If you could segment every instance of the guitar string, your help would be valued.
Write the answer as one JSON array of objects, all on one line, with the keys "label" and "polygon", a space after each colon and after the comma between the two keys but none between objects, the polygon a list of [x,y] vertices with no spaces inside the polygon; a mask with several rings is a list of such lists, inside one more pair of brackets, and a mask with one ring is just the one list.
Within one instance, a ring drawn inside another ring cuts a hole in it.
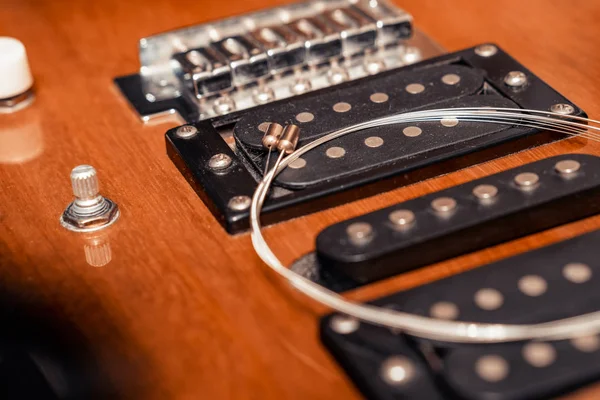
[{"label": "guitar string", "polygon": [[[547,340],[558,340],[600,332],[600,311],[543,323],[516,325],[442,320],[374,306],[348,301],[341,296],[285,267],[271,250],[262,234],[259,216],[269,189],[276,175],[303,154],[327,142],[343,135],[377,126],[407,122],[440,120],[452,116],[460,120],[472,118],[468,121],[498,123],[541,128],[588,138],[595,141],[600,141],[598,134],[587,133],[588,129],[600,131],[598,127],[590,125],[600,123],[591,119],[541,111],[504,108],[463,108],[461,109],[446,109],[412,112],[381,118],[358,124],[332,132],[303,146],[277,163],[267,174],[259,184],[253,196],[250,213],[251,237],[254,248],[259,257],[275,272],[283,277],[295,288],[314,300],[336,311],[369,323],[402,330],[407,334],[424,338],[449,342],[478,343],[506,342],[536,339]],[[582,122],[567,121],[566,118]]]}]

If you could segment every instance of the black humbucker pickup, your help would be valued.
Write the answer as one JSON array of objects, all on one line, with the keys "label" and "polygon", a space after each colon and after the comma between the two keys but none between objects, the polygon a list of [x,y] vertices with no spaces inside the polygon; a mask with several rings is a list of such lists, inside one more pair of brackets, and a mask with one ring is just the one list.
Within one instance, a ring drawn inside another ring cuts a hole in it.
[{"label": "black humbucker pickup", "polygon": [[590,155],[570,154],[545,159],[424,196],[332,225],[321,232],[316,239],[316,252],[321,269],[350,279],[359,284],[364,284],[513,239],[589,216],[600,211],[600,158]]},{"label": "black humbucker pickup", "polygon": [[[191,135],[178,135],[178,128],[170,130],[166,136],[168,155],[229,233],[239,232],[248,228],[248,199],[252,196],[265,165],[267,153],[259,144],[268,122],[295,123],[301,128],[300,145],[342,127],[401,112],[437,108],[466,107],[512,107],[548,110],[556,103],[572,104],[503,51],[494,46],[495,52],[490,56],[483,56],[472,48],[290,98],[255,107],[250,111],[239,111],[193,123],[198,133]],[[522,127],[450,120],[393,125],[366,130],[342,137],[307,153],[279,175],[263,209],[263,223],[273,223],[376,194],[514,152],[563,138],[563,134]],[[523,71],[527,77],[527,84],[518,88],[509,87],[503,79],[509,71]],[[224,167],[211,168],[211,160],[214,156],[232,160]],[[574,115],[585,114],[576,106]]]},{"label": "black humbucker pickup", "polygon": [[[336,314],[322,319],[321,334],[323,342],[365,395],[371,399],[410,399],[415,398],[520,400],[553,398],[600,379],[600,337],[596,335],[551,342],[534,341],[499,344],[450,344],[420,339],[407,339],[400,333],[358,322]],[[597,288],[600,277],[600,263],[596,250],[600,244],[600,230],[515,256],[425,285],[376,300],[373,304],[420,315],[444,319],[489,323],[533,324],[571,317],[600,310],[600,293]],[[395,373],[389,370],[390,365],[396,365]],[[390,373],[398,379],[390,382]]]}]

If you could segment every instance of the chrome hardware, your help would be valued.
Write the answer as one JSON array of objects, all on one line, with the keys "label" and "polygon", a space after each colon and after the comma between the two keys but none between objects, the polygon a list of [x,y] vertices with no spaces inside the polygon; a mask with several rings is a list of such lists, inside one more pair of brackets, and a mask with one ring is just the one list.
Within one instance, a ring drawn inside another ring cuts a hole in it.
[{"label": "chrome hardware", "polygon": [[352,7],[346,8],[339,8],[323,13],[324,18],[339,32],[342,39],[342,52],[345,57],[350,57],[356,54],[364,52],[366,49],[374,47],[377,36],[377,31],[375,21],[367,17]]},{"label": "chrome hardware", "polygon": [[226,57],[232,72],[234,84],[240,86],[252,82],[259,78],[266,76],[269,72],[269,68],[267,56],[259,46],[248,36],[234,36],[212,44],[216,49]]},{"label": "chrome hardware", "polygon": [[286,26],[304,39],[305,46],[307,51],[306,60],[309,65],[316,65],[325,62],[342,54],[342,40],[339,31],[336,31],[333,26],[326,21],[317,17],[312,17],[308,18],[303,18],[292,22]]},{"label": "chrome hardware", "polygon": [[301,41],[299,36],[292,31],[282,26],[272,26],[258,29],[250,33],[251,37],[265,49],[267,54],[271,73],[276,74],[302,64],[305,60],[306,56],[306,49],[303,41]]},{"label": "chrome hardware", "polygon": [[[191,107],[197,107],[197,120],[203,120],[279,100],[391,69],[442,53],[437,45],[419,32],[412,40],[412,17],[386,0],[331,0],[326,2],[310,1],[283,6],[163,33],[141,39],[139,43],[140,61],[140,89],[148,102],[158,102],[180,98],[176,102],[188,102]],[[144,122],[163,114],[163,110],[141,116]],[[173,108],[167,111],[171,114],[177,111]]]},{"label": "chrome hardware", "polygon": [[178,136],[182,138],[188,138],[193,136],[197,134],[198,130],[195,126],[191,125],[184,125],[180,127],[179,127],[176,132],[177,136]]},{"label": "chrome hardware", "polygon": [[232,197],[228,203],[228,207],[233,210],[236,211],[242,211],[246,210],[250,207],[251,203],[251,198],[248,196],[242,195],[238,195],[240,196],[236,196]]},{"label": "chrome hardware", "polygon": [[374,20],[378,29],[377,44],[383,46],[394,43],[407,37],[411,36],[412,30],[412,16],[400,9],[390,4],[387,4],[382,1],[372,0],[360,0],[355,6],[367,16]]},{"label": "chrome hardware", "polygon": [[61,225],[67,229],[79,232],[89,232],[99,230],[107,227],[116,221],[120,215],[118,207],[115,203],[99,194],[99,184],[96,171],[91,165],[80,165],[73,169],[70,176],[75,199],[65,210],[60,220]]},{"label": "chrome hardware", "polygon": [[209,95],[227,90],[232,89],[232,76],[230,67],[222,55],[210,48],[198,48],[182,53],[178,53],[173,56],[175,63],[175,74],[183,81],[185,85],[193,91],[197,98],[201,98]]}]

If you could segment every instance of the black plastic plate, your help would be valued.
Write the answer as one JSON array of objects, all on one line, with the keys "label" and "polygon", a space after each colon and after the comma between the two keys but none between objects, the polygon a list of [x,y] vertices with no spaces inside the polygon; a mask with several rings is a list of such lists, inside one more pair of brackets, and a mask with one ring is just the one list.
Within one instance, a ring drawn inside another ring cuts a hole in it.
[{"label": "black plastic plate", "polygon": [[[167,153],[214,214],[231,234],[248,228],[248,209],[234,210],[227,206],[233,196],[252,196],[267,154],[256,147],[260,136],[257,123],[282,117],[281,122],[297,122],[308,137],[320,136],[339,126],[347,126],[359,120],[366,121],[374,116],[416,109],[465,105],[514,105],[518,107],[548,110],[555,103],[571,103],[500,49],[491,57],[480,56],[472,48],[419,63],[255,108],[248,112],[239,112],[195,123],[198,133],[188,138],[178,137],[175,128],[166,133]],[[521,128],[512,128],[472,122],[460,122],[460,129],[432,124],[423,126],[423,134],[412,138],[404,136],[400,126],[371,132],[383,140],[384,145],[371,147],[365,143],[367,131],[338,139],[346,151],[344,156],[333,159],[324,155],[328,148],[319,148],[308,154],[305,168],[289,169],[282,174],[264,207],[264,223],[273,223],[379,193],[564,137],[564,135]],[[407,82],[422,84],[426,89],[418,94],[409,94],[395,86],[388,88],[388,107],[368,100],[371,95],[384,89],[385,83],[393,81],[403,85]],[[502,81],[507,72],[521,70],[528,76],[528,84],[515,90]],[[220,152],[229,156],[234,160],[228,169],[215,172],[208,167],[209,159]],[[439,82],[445,71],[465,75],[465,79],[452,86]],[[316,119],[301,124],[295,118],[294,110],[314,113]],[[355,108],[355,112],[337,113],[331,110],[336,102],[346,102]],[[221,134],[234,130],[235,145],[227,144]],[[584,115],[579,108],[575,107],[577,115]]]},{"label": "black plastic plate", "polygon": [[[370,399],[429,399],[516,400],[553,398],[600,379],[600,339],[597,335],[552,342],[523,342],[487,345],[450,344],[404,337],[401,333],[351,320],[335,313],[322,319],[321,336],[325,345],[363,393]],[[600,293],[597,289],[600,278],[600,261],[597,250],[600,243],[600,230],[490,264],[413,289],[387,296],[373,302],[377,305],[417,314],[464,321],[492,323],[531,324],[566,318],[600,310]],[[385,378],[391,359],[400,356],[405,358],[395,373],[396,378],[406,375],[406,380],[392,384]]]},{"label": "black plastic plate", "polygon": [[[338,274],[360,284],[368,283],[427,265],[589,216],[600,212],[600,158],[591,155],[569,154],[545,159],[430,194],[332,225],[321,232],[316,239],[316,251],[321,269],[325,269],[332,275]],[[362,225],[370,229],[370,234],[359,242],[353,241],[349,231]],[[413,220],[400,226],[392,221],[398,212],[411,213]],[[496,194],[489,198],[476,197],[477,189],[495,190]],[[578,170],[568,173],[560,173],[558,167],[564,165],[578,165]],[[453,202],[454,207],[447,210],[434,207],[439,201]],[[539,180],[531,186],[521,186],[517,183],[520,177],[526,182],[534,178]]]}]

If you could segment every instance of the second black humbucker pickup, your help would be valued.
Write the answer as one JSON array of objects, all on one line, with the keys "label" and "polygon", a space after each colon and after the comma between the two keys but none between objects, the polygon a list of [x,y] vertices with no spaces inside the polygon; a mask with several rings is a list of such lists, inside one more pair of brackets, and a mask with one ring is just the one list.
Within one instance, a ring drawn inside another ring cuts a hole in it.
[{"label": "second black humbucker pickup", "polygon": [[[356,321],[342,315],[336,314],[323,318],[321,335],[325,344],[363,392],[371,399],[485,399],[511,400],[552,398],[586,384],[600,379],[600,336],[593,335],[552,342],[533,341],[501,344],[451,344],[406,337],[400,333]],[[596,250],[600,244],[600,230],[515,256],[409,290],[384,297],[373,302],[379,306],[433,318],[496,324],[537,324],[597,311],[600,307],[600,293],[597,289],[600,276],[600,265]]]},{"label": "second black humbucker pickup", "polygon": [[408,201],[332,225],[320,233],[316,241],[316,251],[320,268],[332,275],[339,275],[358,284],[368,283],[492,245],[500,243],[592,215],[600,211],[600,158],[590,155],[570,154],[545,159]]}]

